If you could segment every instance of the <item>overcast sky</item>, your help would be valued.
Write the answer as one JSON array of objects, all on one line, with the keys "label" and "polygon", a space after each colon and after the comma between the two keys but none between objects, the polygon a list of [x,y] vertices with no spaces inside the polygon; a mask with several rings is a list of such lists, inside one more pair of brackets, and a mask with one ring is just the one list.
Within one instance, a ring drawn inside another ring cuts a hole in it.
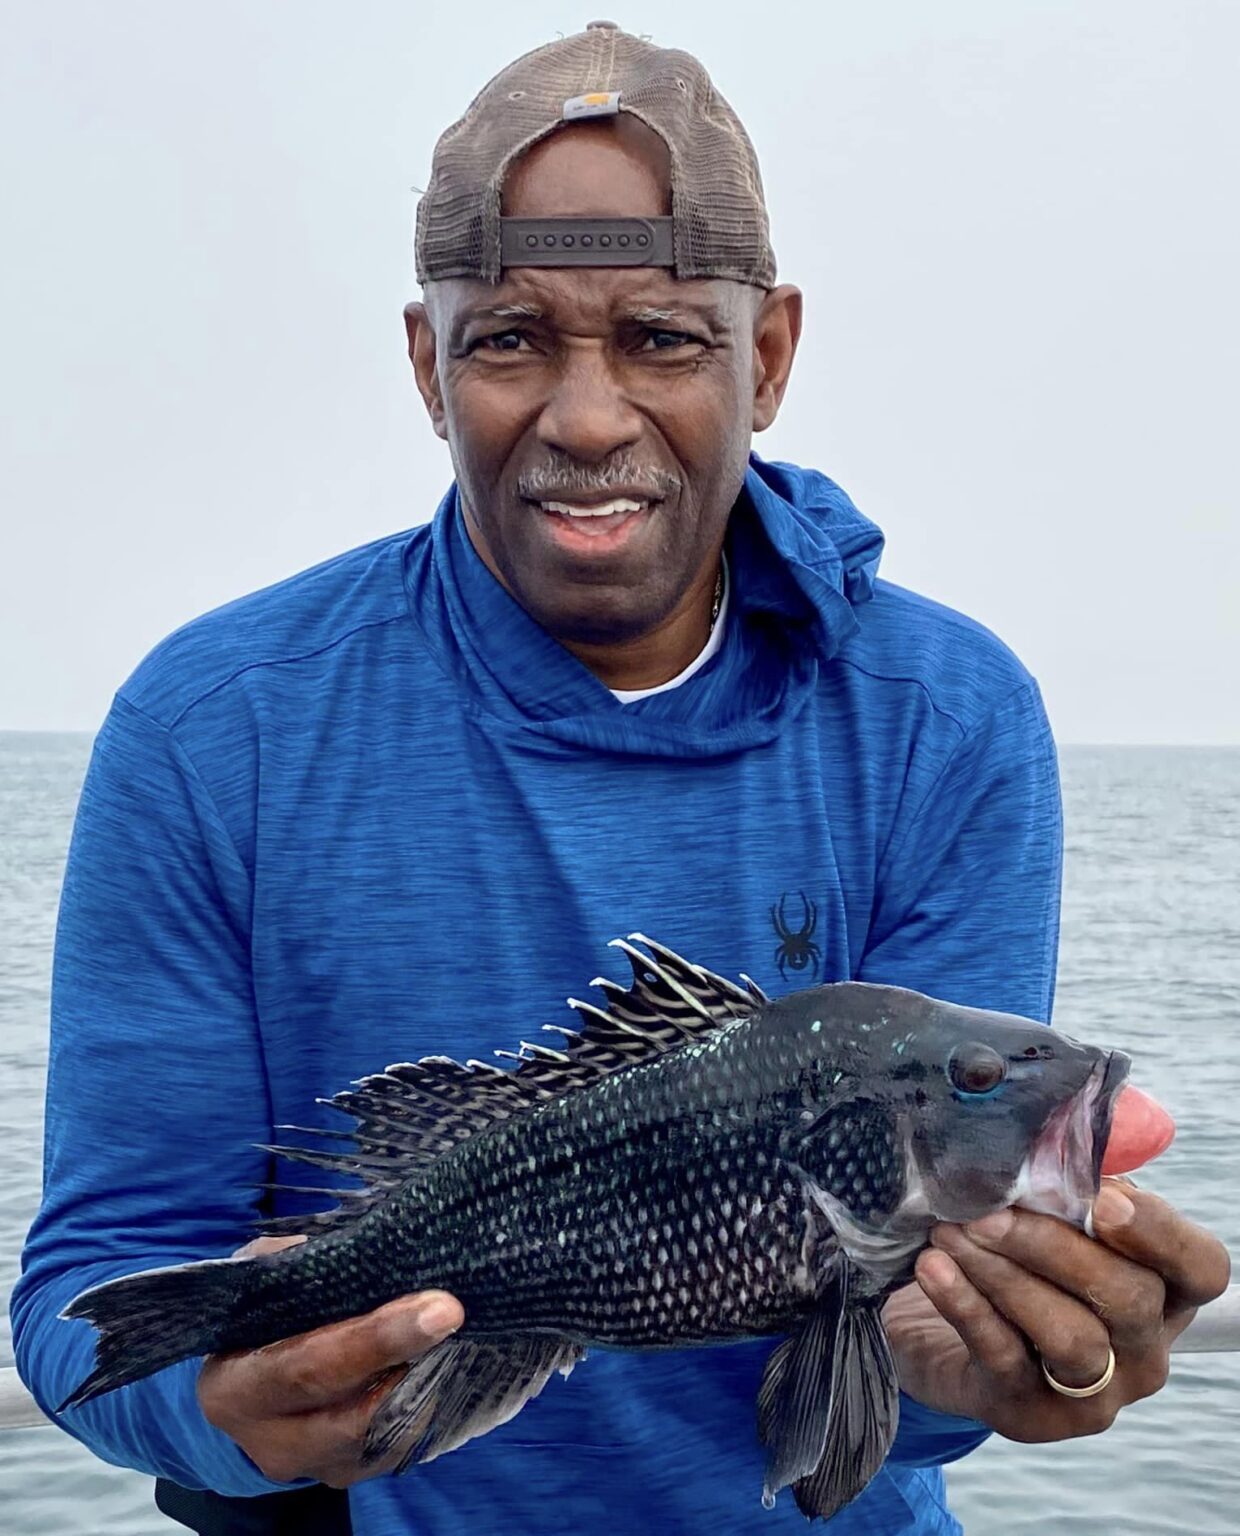
[{"label": "overcast sky", "polygon": [[1240,742],[1240,494],[1237,490],[1240,4],[1233,0],[959,0],[742,5],[666,0],[597,11],[542,3],[280,0],[0,0],[0,223],[0,728],[96,728],[114,689],[159,637],[201,611],[344,549],[429,518],[451,475],[446,452],[427,426],[404,359],[401,305],[414,294],[410,228],[435,138],[493,72],[518,54],[601,14],[700,56],[751,131],[763,164],[781,277],[805,288],[808,325],[783,416],[758,449],[820,467],[887,531],[886,575],[979,617],[1012,644],[1038,676],[1063,741]]}]

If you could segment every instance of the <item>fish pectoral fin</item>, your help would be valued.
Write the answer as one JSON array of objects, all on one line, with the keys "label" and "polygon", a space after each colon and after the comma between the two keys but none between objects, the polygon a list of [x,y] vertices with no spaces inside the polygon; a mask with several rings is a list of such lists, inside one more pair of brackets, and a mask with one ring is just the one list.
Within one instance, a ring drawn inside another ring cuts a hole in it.
[{"label": "fish pectoral fin", "polygon": [[541,1391],[554,1371],[567,1376],[584,1353],[583,1347],[555,1336],[511,1335],[495,1340],[452,1336],[409,1365],[409,1370],[377,1408],[368,1429],[363,1454],[365,1462],[385,1461],[400,1451],[397,1472],[434,1459],[507,1422]]},{"label": "fish pectoral fin", "polygon": [[811,1474],[798,1478],[793,1485],[797,1505],[806,1516],[828,1519],[863,1491],[884,1464],[897,1430],[899,1397],[898,1376],[876,1302],[846,1310],[837,1342],[832,1380],[829,1426],[821,1459]]},{"label": "fish pectoral fin", "polygon": [[767,1362],[758,1396],[758,1434],[768,1453],[762,1502],[769,1508],[779,1490],[811,1475],[823,1460],[830,1424],[834,1364],[847,1305],[848,1273],[843,1265],[837,1277],[803,1326],[777,1346]]}]

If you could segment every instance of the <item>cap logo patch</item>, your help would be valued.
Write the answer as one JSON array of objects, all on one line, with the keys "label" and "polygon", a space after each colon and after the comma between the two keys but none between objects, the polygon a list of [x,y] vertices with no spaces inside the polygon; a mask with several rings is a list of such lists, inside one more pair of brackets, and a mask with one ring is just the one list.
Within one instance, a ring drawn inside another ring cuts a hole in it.
[{"label": "cap logo patch", "polygon": [[593,92],[574,97],[565,101],[562,114],[563,120],[567,122],[587,118],[618,115],[620,107],[621,92]]}]

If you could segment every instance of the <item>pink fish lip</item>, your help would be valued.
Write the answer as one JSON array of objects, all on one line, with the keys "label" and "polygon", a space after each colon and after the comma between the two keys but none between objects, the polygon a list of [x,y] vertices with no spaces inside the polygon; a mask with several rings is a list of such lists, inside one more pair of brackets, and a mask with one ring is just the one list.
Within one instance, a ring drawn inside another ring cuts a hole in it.
[{"label": "pink fish lip", "polygon": [[1109,1052],[1091,1075],[1091,1081],[1098,1074],[1097,1088],[1093,1096],[1091,1121],[1092,1137],[1091,1160],[1092,1186],[1095,1195],[1099,1187],[1102,1167],[1117,1099],[1128,1080],[1132,1059],[1121,1051]]},{"label": "pink fish lip", "polygon": [[1086,1230],[1100,1183],[1102,1165],[1116,1099],[1126,1080],[1131,1065],[1130,1058],[1118,1051],[1100,1056],[1079,1091],[1050,1113],[1018,1175],[1010,1202],[1023,1208],[1058,1217]]},{"label": "pink fish lip", "polygon": [[1175,1139],[1176,1125],[1168,1111],[1147,1093],[1130,1082],[1125,1083],[1116,1099],[1114,1112],[1102,1164],[1103,1177],[1127,1174],[1162,1155]]}]

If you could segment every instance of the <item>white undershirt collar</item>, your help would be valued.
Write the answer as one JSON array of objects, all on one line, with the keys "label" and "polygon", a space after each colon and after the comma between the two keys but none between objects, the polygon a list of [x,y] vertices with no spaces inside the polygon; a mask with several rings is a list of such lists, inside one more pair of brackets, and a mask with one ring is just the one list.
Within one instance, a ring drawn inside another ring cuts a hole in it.
[{"label": "white undershirt collar", "polygon": [[720,650],[723,643],[729,598],[730,578],[727,561],[725,556],[722,560],[723,586],[719,610],[705,646],[695,659],[673,678],[661,684],[649,688],[629,690],[612,689],[612,694],[624,705],[673,689],[686,682],[702,669]]}]

